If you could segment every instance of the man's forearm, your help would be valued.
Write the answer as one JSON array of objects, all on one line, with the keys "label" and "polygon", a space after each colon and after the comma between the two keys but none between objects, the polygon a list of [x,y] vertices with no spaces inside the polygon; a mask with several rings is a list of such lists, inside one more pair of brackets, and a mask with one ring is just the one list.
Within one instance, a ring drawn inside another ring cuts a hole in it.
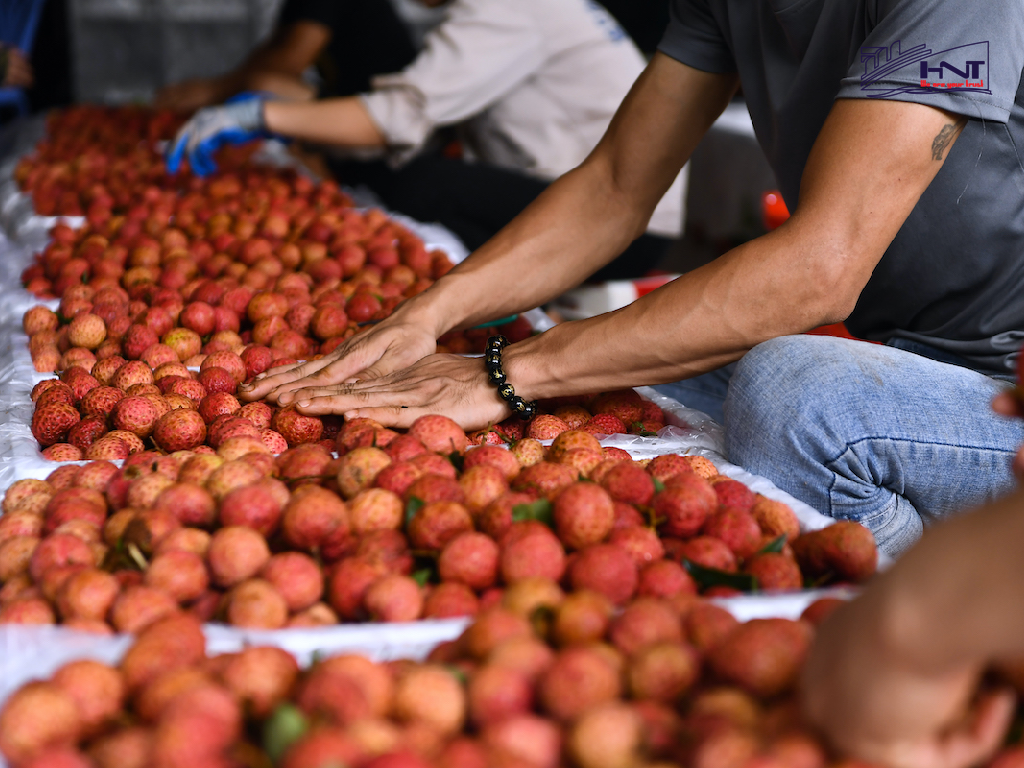
[{"label": "man's forearm", "polygon": [[707,265],[685,275],[619,311],[560,326],[539,337],[512,346],[506,354],[510,375],[530,398],[585,393],[605,389],[664,383],[699,375],[735,361],[755,345],[770,338],[798,333],[844,317],[842,293],[856,294],[858,287],[828,289],[829,276],[820,270],[823,243],[802,229],[791,229],[770,234],[739,247]]},{"label": "man's forearm", "polygon": [[586,165],[571,172],[553,184],[524,213],[424,294],[423,299],[433,307],[433,325],[442,333],[535,307],[561,294],[616,257],[643,229],[641,217],[624,201],[610,193],[599,169]]}]

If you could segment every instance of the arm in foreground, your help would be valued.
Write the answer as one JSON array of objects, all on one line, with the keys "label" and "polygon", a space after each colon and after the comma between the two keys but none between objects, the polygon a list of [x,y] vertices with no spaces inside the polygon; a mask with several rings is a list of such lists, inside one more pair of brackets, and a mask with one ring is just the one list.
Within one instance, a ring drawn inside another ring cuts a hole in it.
[{"label": "arm in foreground", "polygon": [[888,768],[966,768],[990,757],[1003,738],[1013,712],[1013,696],[1005,692],[974,693],[984,669],[993,663],[1024,656],[1024,560],[1019,556],[1024,540],[1024,491],[933,529],[887,573],[878,577],[860,598],[837,610],[821,627],[806,666],[803,683],[803,704],[806,715],[840,751]]},{"label": "arm in foreground", "polygon": [[634,86],[599,146],[581,166],[558,180],[502,232],[422,294],[401,304],[389,319],[354,338],[323,359],[304,363],[263,379],[244,396],[252,400],[267,396],[290,403],[295,390],[311,387],[339,385],[357,376],[369,380],[407,367],[435,349],[435,340],[447,332],[535,307],[567,290],[622,252],[631,241],[643,233],[652,212],[707,129],[725,107],[737,84],[734,76],[702,73],[659,54]]}]

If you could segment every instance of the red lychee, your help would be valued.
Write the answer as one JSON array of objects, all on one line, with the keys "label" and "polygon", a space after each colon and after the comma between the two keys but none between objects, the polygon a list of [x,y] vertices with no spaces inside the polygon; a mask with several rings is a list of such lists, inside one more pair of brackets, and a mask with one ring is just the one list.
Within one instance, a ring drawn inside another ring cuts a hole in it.
[{"label": "red lychee", "polygon": [[569,568],[569,579],[574,589],[588,589],[599,592],[617,605],[624,605],[634,594],[637,586],[638,576],[636,564],[627,552],[620,547],[610,544],[597,544],[582,550]]},{"label": "red lychee", "polygon": [[582,549],[590,545],[599,543],[605,539],[611,531],[614,515],[612,499],[606,491],[595,483],[578,482],[560,492],[554,502],[554,519],[559,538],[569,549]]}]

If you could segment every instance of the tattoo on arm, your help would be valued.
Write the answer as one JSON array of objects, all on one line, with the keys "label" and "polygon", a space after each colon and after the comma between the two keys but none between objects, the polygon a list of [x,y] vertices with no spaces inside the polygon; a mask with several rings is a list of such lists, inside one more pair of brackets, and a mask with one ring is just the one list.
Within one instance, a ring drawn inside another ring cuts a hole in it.
[{"label": "tattoo on arm", "polygon": [[966,119],[962,118],[954,123],[947,123],[940,131],[933,140],[932,145],[932,159],[938,161],[942,161],[946,150],[957,137],[966,124]]}]

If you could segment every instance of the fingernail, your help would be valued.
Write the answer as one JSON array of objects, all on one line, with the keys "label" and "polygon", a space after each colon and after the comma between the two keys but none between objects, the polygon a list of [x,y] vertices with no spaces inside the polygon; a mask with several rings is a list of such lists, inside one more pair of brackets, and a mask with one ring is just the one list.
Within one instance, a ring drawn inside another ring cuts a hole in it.
[{"label": "fingernail", "polygon": [[239,385],[239,389],[244,390],[249,390],[253,388],[254,384],[254,383],[250,382],[246,382]]},{"label": "fingernail", "polygon": [[303,400],[305,401],[299,401],[298,406],[303,408],[308,407],[311,405],[310,401]]},{"label": "fingernail", "polygon": [[265,379],[267,375],[266,373],[260,373],[255,377],[255,381],[259,381]]}]

